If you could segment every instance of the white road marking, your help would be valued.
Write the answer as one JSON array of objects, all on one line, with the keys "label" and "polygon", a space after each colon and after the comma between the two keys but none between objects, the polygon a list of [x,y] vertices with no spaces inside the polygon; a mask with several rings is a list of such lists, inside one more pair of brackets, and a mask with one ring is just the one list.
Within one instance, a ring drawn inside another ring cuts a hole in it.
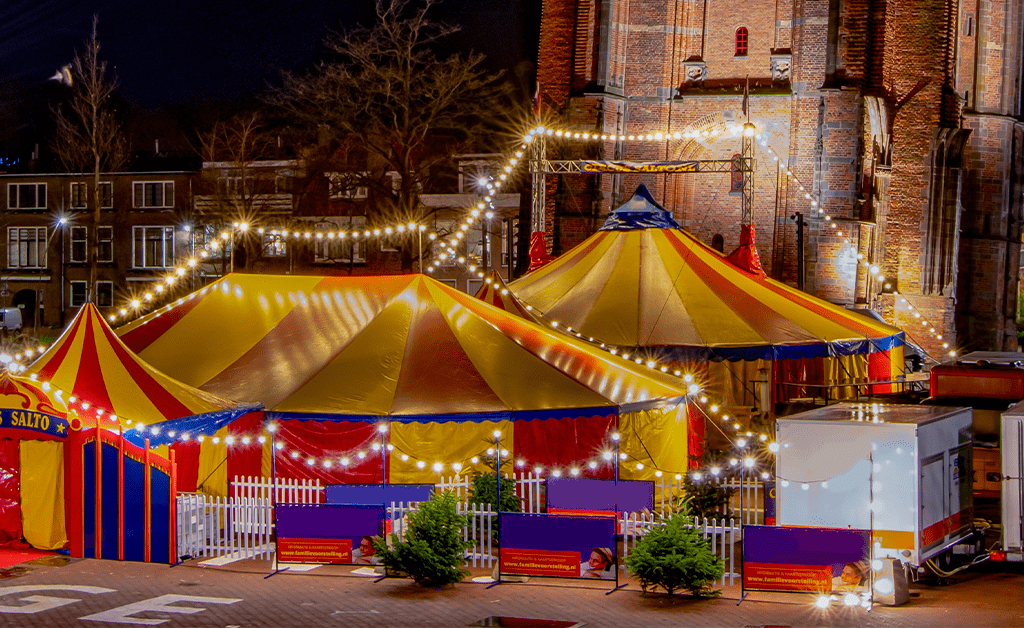
[{"label": "white road marking", "polygon": [[[34,595],[18,599],[19,601],[32,603],[22,606],[10,606],[0,605],[0,613],[15,614],[33,614],[67,605],[81,600],[77,598],[61,598],[38,595]],[[100,587],[80,585],[23,585],[0,588],[0,596],[4,596],[37,591],[63,591],[96,594],[116,592],[116,590]]]},{"label": "white road marking", "polygon": [[155,625],[166,623],[169,619],[155,619],[135,617],[130,616],[136,613],[147,612],[191,614],[202,612],[205,608],[170,606],[176,602],[183,602],[213,604],[234,604],[243,600],[240,599],[207,597],[169,594],[79,618],[83,620],[98,621],[124,624],[147,625]]}]

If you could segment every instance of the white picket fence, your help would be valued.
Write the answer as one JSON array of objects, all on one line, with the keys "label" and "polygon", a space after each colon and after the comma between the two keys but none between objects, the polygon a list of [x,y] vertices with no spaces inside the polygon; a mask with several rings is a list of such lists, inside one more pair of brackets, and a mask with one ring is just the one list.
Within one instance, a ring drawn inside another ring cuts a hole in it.
[{"label": "white picket fence", "polygon": [[[259,560],[272,560],[275,552],[273,507],[275,503],[324,504],[324,487],[317,481],[279,480],[272,499],[270,479],[254,477],[236,477],[231,484],[231,497],[219,497],[196,493],[179,493],[177,503],[178,556]],[[497,515],[489,505],[468,504],[470,480],[456,476],[443,479],[438,485],[441,490],[450,491],[459,498],[459,513],[468,517],[462,538],[471,544],[466,555],[467,566],[492,568],[497,560],[497,545],[492,541]],[[620,513],[619,526],[622,536],[620,556],[624,560],[647,531],[660,524],[660,516],[671,511],[681,491],[681,484],[659,483],[656,487],[656,513]],[[695,526],[709,542],[712,552],[723,559],[726,571],[721,582],[732,584],[740,558],[736,554],[740,537],[740,522],[734,518],[729,520],[695,519]],[[507,478],[516,482],[516,494],[520,497],[524,512],[541,513],[543,502],[543,479],[530,473]],[[386,509],[391,532],[404,540],[408,517],[418,506],[413,503],[393,503]],[[744,482],[745,524],[760,523],[763,485],[750,486]],[[737,513],[739,500],[734,496]]]}]

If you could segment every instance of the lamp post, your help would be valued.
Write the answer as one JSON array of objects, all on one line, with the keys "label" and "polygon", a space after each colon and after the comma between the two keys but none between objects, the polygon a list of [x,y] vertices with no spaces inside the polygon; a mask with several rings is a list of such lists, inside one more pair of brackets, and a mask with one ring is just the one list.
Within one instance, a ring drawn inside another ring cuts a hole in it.
[{"label": "lamp post", "polygon": [[382,486],[386,485],[386,453],[387,449],[386,444],[386,437],[388,430],[388,423],[380,423],[377,428],[381,439],[381,460],[382,482]]},{"label": "lamp post", "polygon": [[618,431],[611,434],[611,438],[614,444],[614,484],[617,485],[619,477],[620,453],[620,443],[621,435]]},{"label": "lamp post", "polygon": [[60,251],[61,256],[60,273],[60,298],[59,321],[62,329],[65,325],[66,317],[65,309],[66,305],[65,284],[65,246],[66,232],[65,228],[69,219],[65,216],[61,216],[58,220],[58,228],[61,234]]}]

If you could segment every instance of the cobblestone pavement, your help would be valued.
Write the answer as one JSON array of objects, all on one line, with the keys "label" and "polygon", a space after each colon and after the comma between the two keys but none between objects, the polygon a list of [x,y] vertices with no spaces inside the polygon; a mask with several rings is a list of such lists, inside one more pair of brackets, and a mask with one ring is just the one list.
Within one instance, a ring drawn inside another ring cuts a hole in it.
[{"label": "cobblestone pavement", "polygon": [[869,613],[861,609],[833,608],[825,612],[812,607],[810,596],[757,593],[737,606],[738,589],[727,588],[720,599],[697,601],[684,596],[642,595],[634,585],[606,596],[606,585],[537,578],[525,584],[505,584],[489,589],[480,584],[464,583],[440,590],[422,588],[407,580],[389,579],[376,584],[370,578],[348,575],[349,568],[324,568],[308,574],[282,574],[266,579],[266,570],[257,564],[233,564],[233,571],[186,565],[175,567],[111,561],[73,560],[59,567],[29,563],[0,572],[0,626],[73,626],[156,625],[174,627],[312,626],[371,626],[426,627],[467,626],[493,615],[581,621],[587,626],[714,626],[733,627],[764,626],[1024,626],[1024,573],[979,566],[947,586],[913,585],[910,603],[897,608],[877,606]]}]

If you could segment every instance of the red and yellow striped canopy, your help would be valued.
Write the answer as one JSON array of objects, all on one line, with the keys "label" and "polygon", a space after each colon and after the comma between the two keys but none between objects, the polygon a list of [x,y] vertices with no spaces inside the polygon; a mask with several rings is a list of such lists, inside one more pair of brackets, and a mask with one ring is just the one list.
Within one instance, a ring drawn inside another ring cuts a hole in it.
[{"label": "red and yellow striped canopy", "polygon": [[903,344],[903,332],[763,276],[741,270],[687,232],[676,229],[633,229],[600,231],[544,267],[508,285],[518,298],[549,319],[568,325],[585,335],[619,347],[658,347],[665,356],[680,360],[739,360],[799,358],[857,354],[886,350]]},{"label": "red and yellow striped canopy", "polygon": [[217,411],[233,407],[234,403],[181,383],[152,367],[127,348],[109,327],[93,304],[89,303],[84,306],[59,339],[31,365],[30,370],[41,380],[108,414],[116,414],[120,420],[150,424],[197,414]]},{"label": "red and yellow striped canopy", "polygon": [[498,273],[492,270],[488,275],[484,283],[475,295],[479,299],[502,310],[509,312],[527,320],[541,324],[545,324],[536,315],[531,306],[524,305],[507,286]]},{"label": "red and yellow striped canopy", "polygon": [[232,399],[261,403],[280,418],[324,415],[368,418],[383,416],[409,420],[492,420],[586,416],[600,408],[604,414],[676,402],[685,393],[677,379],[591,348],[558,332],[518,318],[423,275],[372,277],[317,277],[232,274],[162,310],[120,328],[121,339],[149,363],[191,385]]}]

